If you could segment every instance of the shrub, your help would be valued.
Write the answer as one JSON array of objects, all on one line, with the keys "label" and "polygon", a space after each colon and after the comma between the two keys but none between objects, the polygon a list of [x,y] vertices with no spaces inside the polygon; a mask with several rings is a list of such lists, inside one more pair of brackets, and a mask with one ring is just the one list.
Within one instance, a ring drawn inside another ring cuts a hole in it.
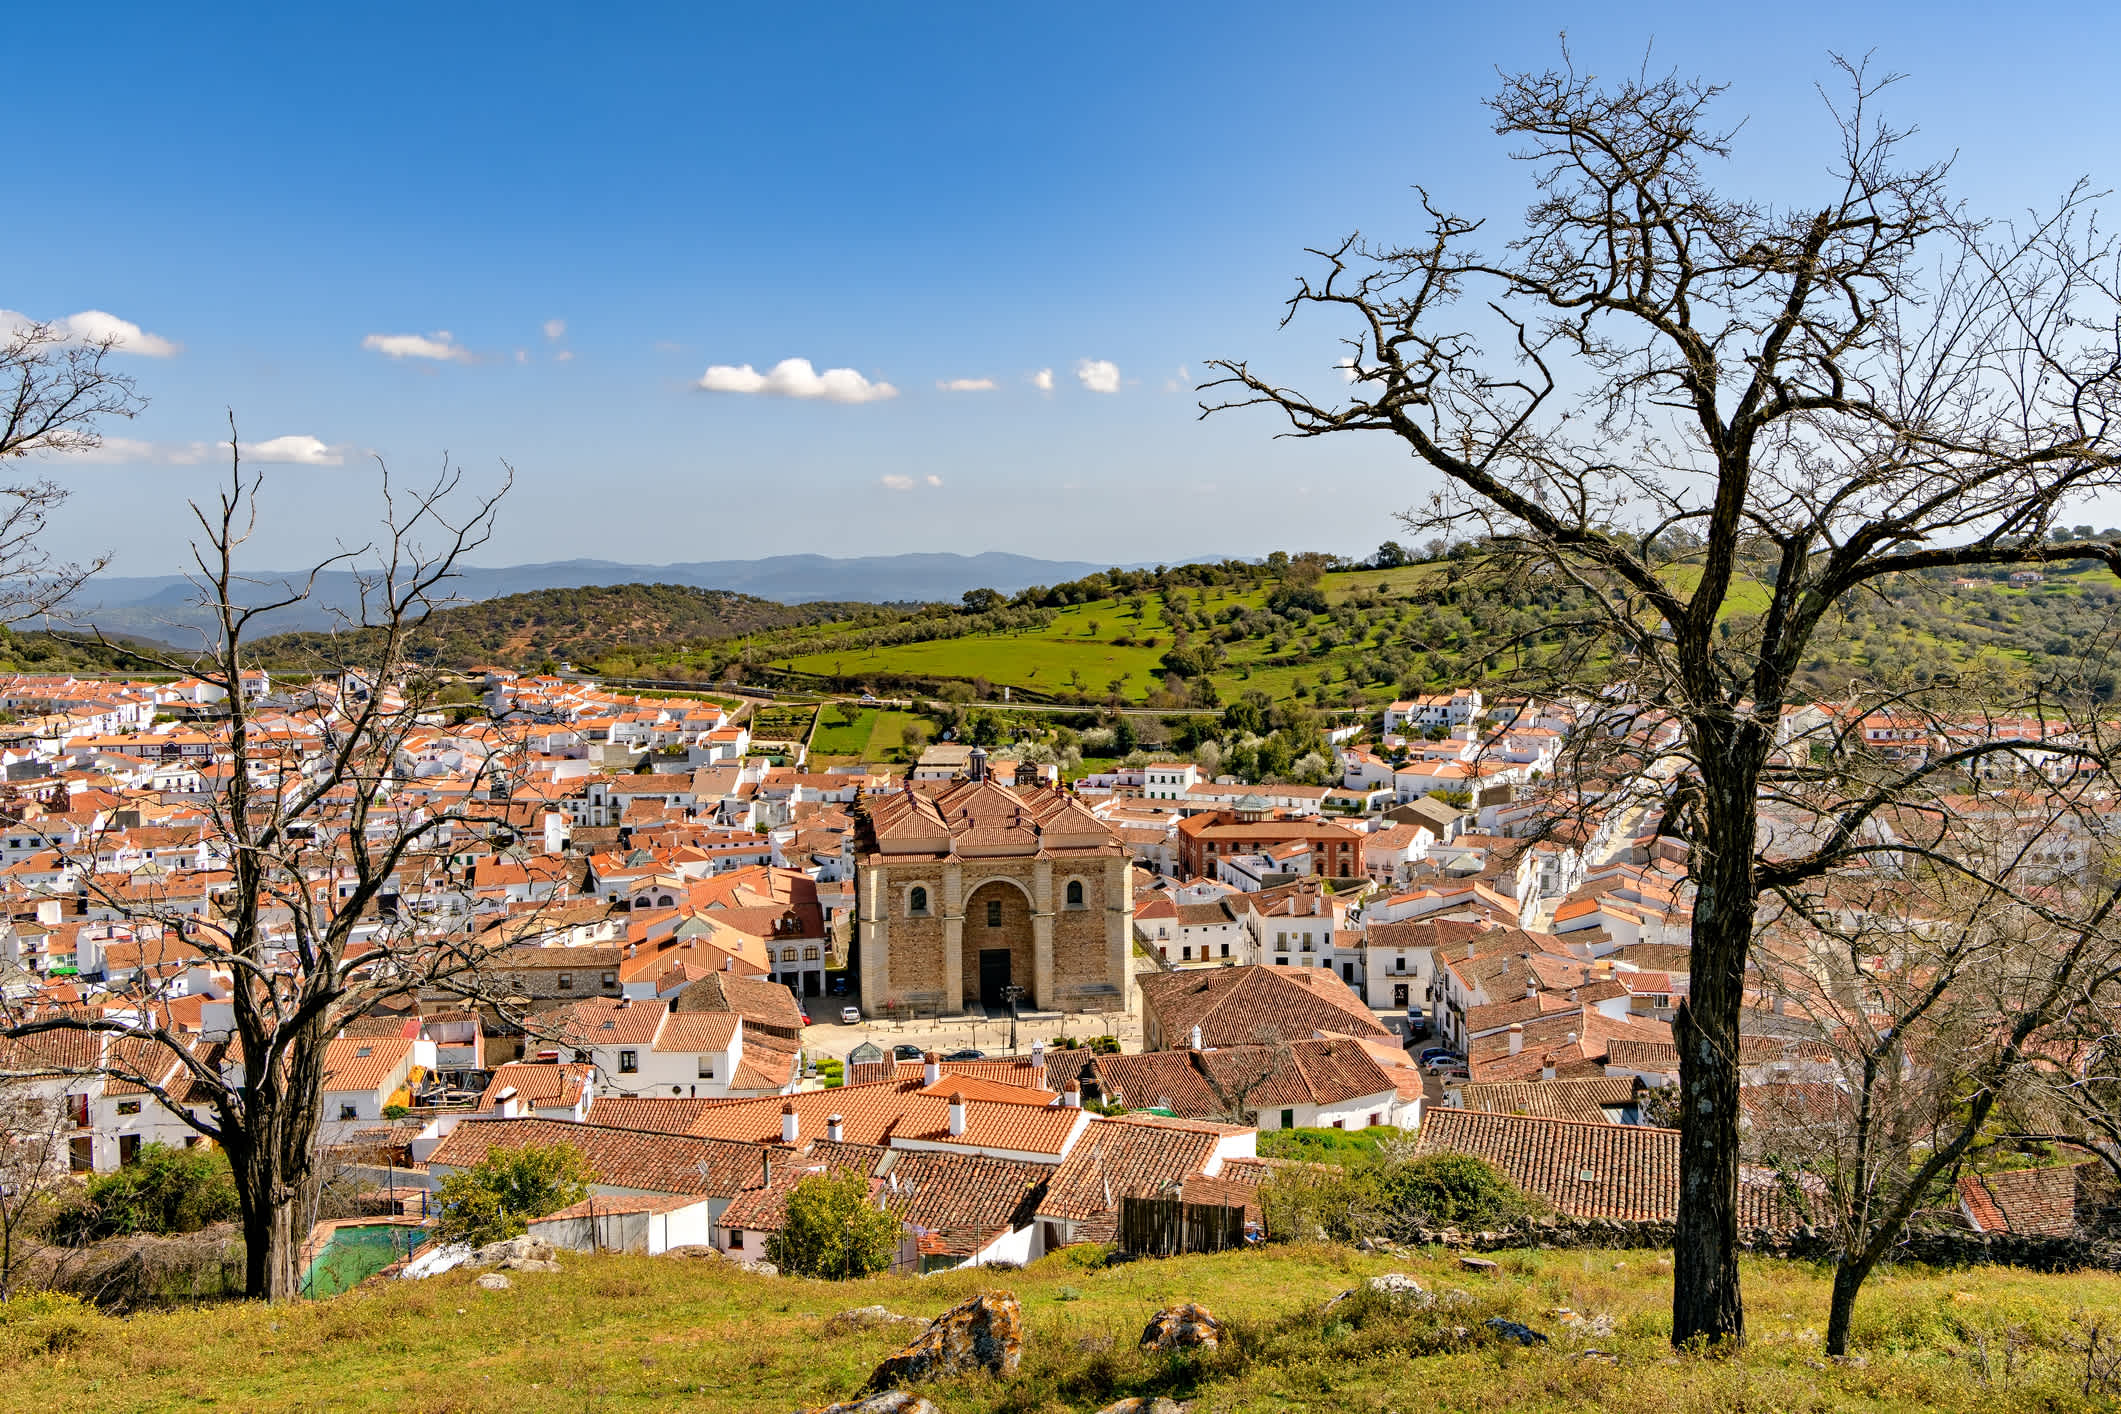
[{"label": "shrub", "polygon": [[768,1238],[767,1256],[784,1274],[840,1279],[863,1277],[888,1270],[899,1242],[899,1222],[894,1215],[873,1205],[867,1175],[855,1169],[836,1174],[812,1174],[799,1181],[788,1195],[782,1229]]},{"label": "shrub", "polygon": [[1434,1154],[1379,1170],[1393,1209],[1430,1227],[1489,1228],[1502,1226],[1526,1216],[1530,1206],[1524,1193],[1489,1162],[1473,1156],[1457,1154]]},{"label": "shrub", "polygon": [[478,1245],[514,1237],[526,1231],[527,1222],[583,1200],[596,1176],[580,1148],[560,1141],[550,1145],[492,1151],[476,1165],[446,1178],[437,1194],[441,1213],[435,1229],[442,1240]]},{"label": "shrub", "polygon": [[90,1179],[78,1200],[56,1213],[50,1233],[60,1244],[77,1246],[112,1237],[144,1233],[165,1235],[191,1232],[237,1216],[238,1201],[227,1158],[218,1148],[180,1148],[152,1142],[142,1147],[131,1164]]}]

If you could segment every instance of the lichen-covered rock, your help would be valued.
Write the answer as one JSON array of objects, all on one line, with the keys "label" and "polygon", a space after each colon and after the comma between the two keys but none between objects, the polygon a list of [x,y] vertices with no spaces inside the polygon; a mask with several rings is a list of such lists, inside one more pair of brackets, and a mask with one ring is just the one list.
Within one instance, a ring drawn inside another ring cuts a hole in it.
[{"label": "lichen-covered rock", "polygon": [[1460,1256],[1459,1261],[1460,1267],[1466,1270],[1487,1274],[1491,1274],[1499,1270],[1499,1264],[1493,1260],[1471,1256]]},{"label": "lichen-covered rock", "polygon": [[1219,1345],[1220,1323],[1203,1305],[1188,1302],[1158,1311],[1145,1328],[1139,1344],[1143,1349],[1162,1350],[1193,1349],[1215,1350]]},{"label": "lichen-covered rock", "polygon": [[492,1266],[513,1260],[552,1261],[557,1250],[548,1242],[525,1235],[484,1245],[474,1252],[470,1264],[476,1266]]},{"label": "lichen-covered rock", "polygon": [[838,1403],[809,1411],[808,1414],[941,1414],[937,1406],[924,1397],[904,1390],[890,1390],[870,1395],[854,1401]]},{"label": "lichen-covered rock", "polygon": [[554,1260],[529,1257],[512,1257],[498,1263],[498,1270],[503,1271],[534,1272],[557,1272],[561,1270],[560,1264]]},{"label": "lichen-covered rock", "polygon": [[1148,1397],[1130,1397],[1119,1400],[1100,1409],[1096,1414],[1179,1414],[1180,1407],[1176,1402],[1165,1396]]},{"label": "lichen-covered rock", "polygon": [[483,1290],[499,1291],[511,1289],[512,1283],[508,1277],[497,1272],[490,1272],[481,1275],[473,1281],[475,1286]]},{"label": "lichen-covered rock", "polygon": [[1484,1324],[1502,1338],[1527,1346],[1548,1344],[1547,1336],[1523,1324],[1500,1317],[1491,1317]]},{"label": "lichen-covered rock", "polygon": [[1015,1373],[1022,1359],[1023,1324],[1020,1304],[1010,1292],[987,1292],[963,1302],[940,1315],[918,1339],[880,1363],[866,1388],[882,1391],[941,1376],[983,1371],[999,1377]]},{"label": "lichen-covered rock", "polygon": [[[1364,1284],[1367,1289],[1395,1305],[1401,1305],[1424,1310],[1435,1303],[1434,1295],[1421,1286],[1415,1278],[1405,1273],[1386,1273],[1371,1278]],[[1341,1293],[1328,1303],[1328,1311],[1354,1297],[1361,1288],[1354,1288]]]}]

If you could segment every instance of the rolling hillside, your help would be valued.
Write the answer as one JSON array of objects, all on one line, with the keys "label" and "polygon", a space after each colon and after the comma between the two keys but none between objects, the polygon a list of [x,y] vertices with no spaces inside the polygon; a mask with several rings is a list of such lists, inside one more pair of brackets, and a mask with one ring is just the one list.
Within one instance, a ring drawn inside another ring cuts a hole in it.
[{"label": "rolling hillside", "polygon": [[[1333,572],[1296,588],[1244,567],[1183,567],[1163,577],[1099,576],[1029,597],[855,623],[828,622],[759,632],[741,642],[626,656],[616,672],[732,673],[820,688],[934,691],[955,681],[980,694],[1066,702],[1124,702],[1181,709],[1260,691],[1276,701],[1303,698],[1325,706],[1357,706],[1491,676],[1518,656],[1564,651],[1579,604],[1561,586],[1491,589],[1459,576],[1460,566],[1441,562],[1390,569]],[[1997,669],[2049,678],[2078,675],[2103,697],[2113,698],[2121,673],[2105,661],[2116,646],[2121,590],[2101,568],[2053,571],[2037,584],[2013,584],[2000,571],[1980,578],[1907,575],[1847,604],[1826,626],[1802,672],[1806,690],[1832,695],[1858,675],[1945,674]],[[1733,619],[1765,604],[1767,586],[1746,582],[1733,597]]]},{"label": "rolling hillside", "polygon": [[[592,660],[622,652],[666,652],[674,647],[828,621],[873,617],[883,611],[867,603],[816,602],[792,605],[731,591],[666,584],[628,584],[537,590],[438,610],[414,639],[412,653],[419,660],[456,668],[488,664],[530,668],[545,662]],[[258,640],[255,651],[259,661],[296,664],[335,651],[331,634],[301,631]]]}]

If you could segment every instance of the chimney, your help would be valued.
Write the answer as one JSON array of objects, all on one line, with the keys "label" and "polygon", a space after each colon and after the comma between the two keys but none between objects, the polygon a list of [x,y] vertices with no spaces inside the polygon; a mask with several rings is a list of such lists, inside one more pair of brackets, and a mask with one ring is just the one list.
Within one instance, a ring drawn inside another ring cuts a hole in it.
[{"label": "chimney", "polygon": [[1190,1037],[1190,1043],[1191,1049],[1198,1051],[1202,1049],[1203,1036],[1200,1026],[1196,1024],[1191,1028]]},{"label": "chimney", "polygon": [[1508,1029],[1508,1054],[1512,1056],[1520,1054],[1523,1048],[1524,1030],[1522,1024],[1512,1024]]},{"label": "chimney", "polygon": [[1470,961],[1474,960],[1476,953],[1476,945],[1470,941],[1466,944],[1465,953],[1465,960]]},{"label": "chimney", "polygon": [[1552,1052],[1545,1054],[1542,1061],[1541,1076],[1542,1081],[1553,1081],[1556,1077],[1556,1058]]},{"label": "chimney", "polygon": [[835,1143],[842,1142],[843,1128],[843,1120],[841,1115],[837,1114],[828,1115],[827,1126],[827,1136],[829,1141]]},{"label": "chimney", "polygon": [[952,1092],[949,1098],[949,1131],[952,1136],[962,1136],[966,1128],[966,1105],[962,1092]]},{"label": "chimney", "polygon": [[761,1148],[762,1174],[762,1183],[768,1187],[772,1183],[771,1155],[771,1149]]},{"label": "chimney", "polygon": [[1525,987],[1525,1000],[1536,1000],[1538,993],[1538,988],[1536,979],[1527,976]]},{"label": "chimney", "polygon": [[504,1119],[512,1119],[520,1116],[522,1111],[520,1095],[514,1086],[505,1088],[496,1095],[493,1109],[497,1116]]},{"label": "chimney", "polygon": [[1081,1088],[1078,1081],[1070,1079],[1065,1085],[1062,1094],[1061,1102],[1063,1107],[1072,1108],[1080,1108],[1082,1103]]},{"label": "chimney", "polygon": [[790,1145],[797,1144],[799,1137],[799,1119],[791,1102],[784,1102],[781,1114],[781,1127],[782,1143]]},{"label": "chimney", "polygon": [[1031,1056],[1033,1066],[1042,1069],[1044,1065],[1045,1051],[1045,1043],[1041,1037],[1033,1040]]},{"label": "chimney", "polygon": [[973,781],[984,781],[987,777],[988,758],[984,748],[975,745],[969,754],[968,763],[968,776]]},{"label": "chimney", "polygon": [[934,1051],[924,1052],[923,1058],[924,1068],[924,1085],[932,1086],[939,1083],[941,1077],[939,1057]]}]

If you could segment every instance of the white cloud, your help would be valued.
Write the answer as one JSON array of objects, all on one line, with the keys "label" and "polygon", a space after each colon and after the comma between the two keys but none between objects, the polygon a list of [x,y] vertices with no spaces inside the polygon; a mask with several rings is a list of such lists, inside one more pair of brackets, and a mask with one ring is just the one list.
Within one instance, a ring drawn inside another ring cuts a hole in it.
[{"label": "white cloud", "polygon": [[135,464],[194,465],[204,461],[212,449],[206,442],[164,443],[118,436],[103,436],[97,446],[63,453],[67,461],[93,465],[131,465]]},{"label": "white cloud", "polygon": [[898,389],[886,382],[873,382],[852,368],[835,368],[817,372],[808,359],[790,357],[762,375],[749,364],[739,366],[717,365],[708,368],[697,384],[703,390],[850,403],[864,403],[896,397]]},{"label": "white cloud", "polygon": [[519,365],[526,364],[529,360],[529,356],[526,349],[518,348],[515,352],[515,360]]},{"label": "white cloud", "polygon": [[[100,310],[92,309],[50,320],[50,324],[67,342],[81,344],[108,341],[115,352],[158,358],[172,357],[182,350],[180,344],[143,330],[136,324]],[[12,330],[39,322],[24,314],[10,310],[0,310],[0,326]]]},{"label": "white cloud", "polygon": [[380,353],[393,359],[416,358],[440,361],[474,362],[478,356],[455,342],[450,332],[443,329],[427,336],[412,334],[368,334],[362,341],[362,349]]},{"label": "white cloud", "polygon": [[1038,390],[1050,393],[1054,387],[1054,377],[1052,369],[1047,368],[1040,370],[1032,375],[1031,381]]},{"label": "white cloud", "polygon": [[562,350],[555,353],[554,357],[555,361],[565,363],[573,360],[575,356],[572,350]]},{"label": "white cloud", "polygon": [[[243,457],[254,462],[287,465],[336,466],[344,463],[344,447],[329,446],[320,439],[309,435],[287,435],[249,444],[242,444]],[[225,450],[229,444],[221,442],[220,447]]]},{"label": "white cloud", "polygon": [[992,391],[997,386],[992,378],[958,378],[947,380],[939,380],[937,386],[940,390],[957,392]]},{"label": "white cloud", "polygon": [[547,339],[556,341],[563,337],[567,328],[567,322],[563,319],[556,318],[545,321],[542,328]]},{"label": "white cloud", "polygon": [[1085,389],[1092,392],[1107,394],[1115,393],[1119,390],[1121,378],[1120,371],[1116,364],[1107,360],[1086,359],[1079,361],[1076,370],[1076,377]]},{"label": "white cloud", "polygon": [[888,490],[896,492],[913,491],[918,485],[930,488],[940,488],[944,482],[939,475],[929,474],[919,478],[900,474],[887,474],[879,478],[879,484]]},{"label": "white cloud", "polygon": [[1182,365],[1177,368],[1175,378],[1167,379],[1164,385],[1164,391],[1168,393],[1175,393],[1189,388],[1192,382],[1189,367]]}]

